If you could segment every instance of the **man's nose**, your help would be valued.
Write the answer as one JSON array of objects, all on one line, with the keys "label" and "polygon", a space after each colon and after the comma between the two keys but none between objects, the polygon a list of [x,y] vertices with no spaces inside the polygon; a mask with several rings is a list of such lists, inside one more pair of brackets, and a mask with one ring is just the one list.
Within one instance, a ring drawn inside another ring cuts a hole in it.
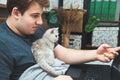
[{"label": "man's nose", "polygon": [[42,18],[38,18],[40,19],[37,19],[36,24],[38,25],[42,25],[43,23],[43,22]]}]

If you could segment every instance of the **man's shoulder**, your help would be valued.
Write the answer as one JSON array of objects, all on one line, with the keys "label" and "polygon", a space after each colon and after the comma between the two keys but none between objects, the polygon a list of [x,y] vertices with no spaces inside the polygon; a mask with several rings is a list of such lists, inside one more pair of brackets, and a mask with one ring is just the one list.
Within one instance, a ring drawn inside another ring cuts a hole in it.
[{"label": "man's shoulder", "polygon": [[7,38],[7,35],[8,33],[6,28],[7,26],[5,22],[4,22],[0,24],[0,39],[5,38]]},{"label": "man's shoulder", "polygon": [[5,26],[6,25],[7,27],[6,22],[5,21],[0,23],[0,27],[3,26]]},{"label": "man's shoulder", "polygon": [[0,22],[0,38],[2,34],[3,37],[5,33],[8,33],[6,27],[7,29],[7,25],[6,22],[2,22],[1,24]]}]

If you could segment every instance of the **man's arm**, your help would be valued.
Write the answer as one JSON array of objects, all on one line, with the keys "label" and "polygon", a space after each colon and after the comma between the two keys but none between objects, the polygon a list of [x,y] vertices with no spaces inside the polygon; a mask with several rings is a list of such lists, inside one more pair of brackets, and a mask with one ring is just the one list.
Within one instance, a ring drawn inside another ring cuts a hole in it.
[{"label": "man's arm", "polygon": [[[4,65],[0,64],[0,80],[10,80],[10,76],[11,72],[9,68],[10,67],[8,67]],[[1,62],[0,61],[0,63],[1,63]]]},{"label": "man's arm", "polygon": [[[11,62],[13,62],[9,55],[10,55],[9,51],[8,51],[6,46],[4,44],[0,43],[1,44],[0,47],[0,80],[10,80],[10,76],[12,72],[13,63]],[[8,54],[5,53],[8,52]]]},{"label": "man's arm", "polygon": [[94,50],[78,50],[66,48],[60,45],[57,45],[54,50],[55,54],[56,57],[61,60],[65,62],[66,63],[70,64],[74,64],[86,62],[90,61],[99,60],[104,62],[108,62],[112,59],[117,55],[119,54],[115,51],[117,51],[120,50],[120,47],[112,48],[110,48],[110,46],[106,44],[101,45],[98,49]]},{"label": "man's arm", "polygon": [[[0,80],[10,80],[10,75],[12,71],[11,71],[10,67],[12,64],[12,62],[9,66],[8,64],[9,64],[8,60],[9,58],[5,55],[1,55],[2,53],[0,51]],[[10,61],[10,60],[9,59],[9,61]]]}]

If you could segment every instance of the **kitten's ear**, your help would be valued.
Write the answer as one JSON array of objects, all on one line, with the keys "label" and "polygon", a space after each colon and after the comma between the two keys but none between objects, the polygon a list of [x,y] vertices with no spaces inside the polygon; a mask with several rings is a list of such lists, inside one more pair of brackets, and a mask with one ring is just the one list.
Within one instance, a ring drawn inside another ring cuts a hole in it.
[{"label": "kitten's ear", "polygon": [[52,35],[54,33],[54,29],[52,29],[51,32]]},{"label": "kitten's ear", "polygon": [[58,28],[53,28],[50,33],[52,33],[53,34],[56,30],[57,32],[59,28],[57,27]]},{"label": "kitten's ear", "polygon": [[60,28],[58,27],[55,29],[58,30]]},{"label": "kitten's ear", "polygon": [[58,31],[59,29],[59,27],[55,28],[55,31]]}]

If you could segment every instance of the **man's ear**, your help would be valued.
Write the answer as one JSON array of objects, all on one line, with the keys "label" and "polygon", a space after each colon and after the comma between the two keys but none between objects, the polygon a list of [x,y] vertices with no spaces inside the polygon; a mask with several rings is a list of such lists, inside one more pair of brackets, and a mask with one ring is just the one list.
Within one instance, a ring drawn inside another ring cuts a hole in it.
[{"label": "man's ear", "polygon": [[14,7],[12,11],[12,17],[13,15],[15,19],[18,19],[21,14],[17,7]]}]

